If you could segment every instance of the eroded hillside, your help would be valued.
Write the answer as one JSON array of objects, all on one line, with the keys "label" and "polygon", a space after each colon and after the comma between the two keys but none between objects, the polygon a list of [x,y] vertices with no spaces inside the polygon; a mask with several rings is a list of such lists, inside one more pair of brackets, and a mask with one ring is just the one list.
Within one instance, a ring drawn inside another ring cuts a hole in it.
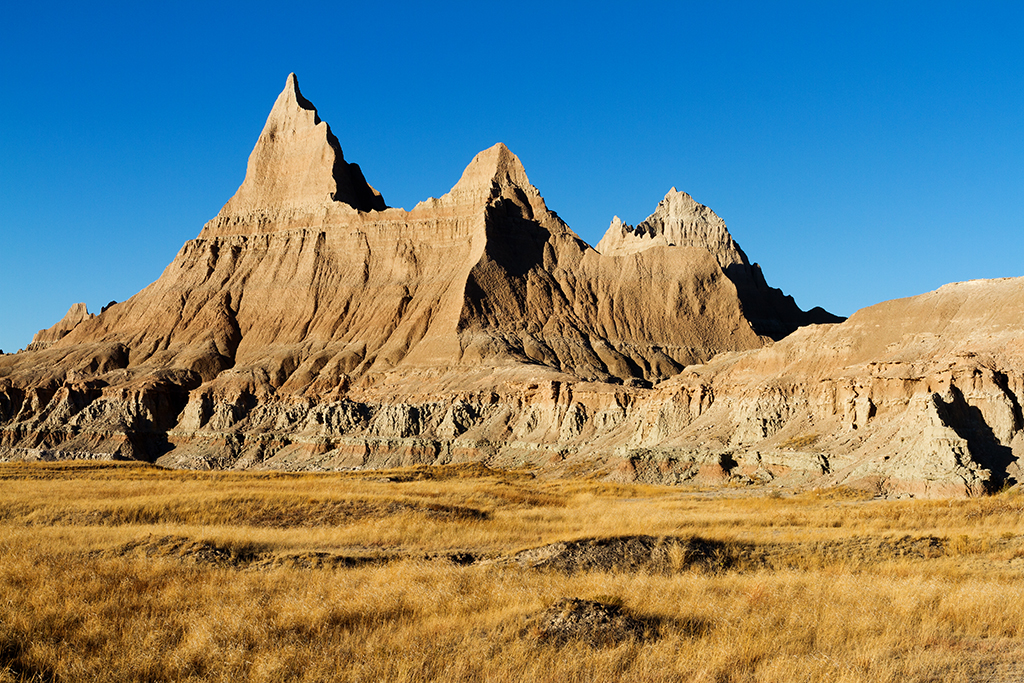
[{"label": "eroded hillside", "polygon": [[94,316],[78,305],[22,353],[0,357],[0,455],[3,459],[132,458],[181,467],[324,469],[482,461],[495,466],[533,464],[554,475],[650,481],[750,482],[806,486],[845,481],[890,495],[964,496],[1014,480],[1021,429],[1021,280],[974,282],[863,310],[844,323],[818,308],[806,313],[766,282],[714,212],[673,189],[648,219],[634,228],[615,220],[595,251],[550,210],[515,155],[500,143],[476,155],[450,192],[406,210],[387,207],[291,77],[270,113],[239,190],[148,288]]}]

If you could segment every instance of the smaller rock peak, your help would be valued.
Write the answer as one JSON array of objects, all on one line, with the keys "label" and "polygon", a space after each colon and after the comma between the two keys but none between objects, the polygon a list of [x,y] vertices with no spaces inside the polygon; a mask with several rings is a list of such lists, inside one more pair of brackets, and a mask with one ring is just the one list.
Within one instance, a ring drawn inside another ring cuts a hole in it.
[{"label": "smaller rock peak", "polygon": [[520,159],[503,143],[498,143],[477,154],[465,169],[460,179],[448,194],[438,200],[443,204],[482,205],[500,196],[509,197],[517,197],[520,202],[536,203],[538,208],[543,207],[543,201],[537,189],[530,183]]},{"label": "smaller rock peak", "polygon": [[624,223],[616,216],[596,247],[600,253],[608,255],[626,255],[661,246],[701,247],[710,252],[724,269],[734,265],[747,265],[746,257],[732,238],[721,218],[708,207],[697,202],[687,193],[672,187],[658,205],[654,212],[643,221],[635,226]]},{"label": "smaller rock peak", "polygon": [[[301,94],[296,74],[293,72],[287,77],[285,87],[278,100],[284,98],[289,104],[293,103],[298,107],[305,110],[312,110],[316,115],[316,109],[314,105]],[[317,114],[317,124],[319,122],[319,118]]]},{"label": "smaller rock peak", "polygon": [[699,206],[704,206],[695,201],[691,195],[684,191],[679,191],[673,186],[666,194],[659,205],[659,209],[663,205],[670,205],[676,203]]},{"label": "smaller rock peak", "polygon": [[37,332],[27,350],[38,350],[46,348],[53,343],[60,340],[81,323],[90,320],[96,316],[88,312],[86,303],[75,303],[69,309],[63,318],[50,328]]},{"label": "smaller rock peak", "polygon": [[459,181],[453,189],[467,190],[472,189],[491,188],[493,184],[503,187],[511,184],[523,189],[532,188],[520,159],[503,143],[500,142],[477,154],[464,171]]}]

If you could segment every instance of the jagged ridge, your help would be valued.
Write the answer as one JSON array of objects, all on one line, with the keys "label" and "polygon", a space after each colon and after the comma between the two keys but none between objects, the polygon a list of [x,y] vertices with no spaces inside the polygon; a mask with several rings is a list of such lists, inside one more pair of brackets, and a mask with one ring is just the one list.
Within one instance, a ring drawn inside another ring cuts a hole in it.
[{"label": "jagged ridge", "polygon": [[842,318],[817,307],[805,312],[800,309],[791,297],[768,285],[758,264],[749,262],[746,255],[732,237],[722,219],[709,208],[697,202],[688,194],[673,187],[650,216],[635,227],[624,223],[616,216],[597,246],[599,253],[611,255],[635,254],[657,247],[691,246],[706,250],[713,255],[725,274],[736,286],[743,312],[757,333],[778,341],[803,325],[842,322]]},{"label": "jagged ridge", "polygon": [[595,469],[612,479],[660,481],[750,479],[802,484],[861,482],[926,496],[974,492],[1016,477],[1021,438],[1023,282],[971,283],[862,311],[844,324],[803,328],[774,345],[754,330],[793,324],[793,309],[780,305],[713,211],[674,191],[637,230],[621,225],[592,250],[547,207],[516,156],[501,143],[477,155],[450,193],[407,210],[386,208],[371,187],[365,192],[332,135],[290,77],[254,150],[243,187],[197,238],[186,244],[158,280],[135,296],[92,317],[81,306],[40,337],[38,349],[0,358],[0,457],[134,457],[193,467],[360,467],[482,459],[498,465],[532,462],[558,473]]}]

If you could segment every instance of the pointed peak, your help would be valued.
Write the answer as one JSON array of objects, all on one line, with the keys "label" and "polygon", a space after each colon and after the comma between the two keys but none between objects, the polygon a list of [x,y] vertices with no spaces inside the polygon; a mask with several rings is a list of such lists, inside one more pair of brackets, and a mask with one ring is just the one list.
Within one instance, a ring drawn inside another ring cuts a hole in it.
[{"label": "pointed peak", "polygon": [[296,75],[291,73],[276,100],[250,156],[245,179],[234,196],[225,205],[213,223],[234,226],[239,223],[262,222],[258,216],[283,211],[314,211],[326,205],[341,202],[363,211],[380,210],[386,208],[382,197],[366,181],[357,165],[346,163],[339,143],[327,124],[321,120],[314,105],[301,94]]},{"label": "pointed peak", "polygon": [[701,247],[710,252],[724,269],[734,264],[746,264],[746,257],[731,237],[723,220],[712,210],[693,199],[691,195],[672,187],[651,215],[635,226],[628,225],[615,218],[596,247],[600,253],[608,255],[621,255],[630,254],[661,246]]},{"label": "pointed peak", "polygon": [[500,142],[477,154],[466,168],[453,190],[489,189],[495,184],[501,188],[511,185],[524,189],[534,189],[530,183],[520,159],[503,143]]},{"label": "pointed peak", "polygon": [[549,212],[539,191],[530,182],[519,158],[503,143],[499,142],[475,155],[463,172],[459,180],[449,192],[439,198],[429,198],[416,206],[484,208],[498,201],[509,200],[520,207],[524,216],[531,217],[550,214],[563,228],[568,229],[553,212]]},{"label": "pointed peak", "polygon": [[[300,91],[296,74],[293,72],[287,77],[285,86],[278,98],[278,102],[282,102],[296,105],[298,108],[316,113],[316,109],[314,105],[302,95]],[[315,122],[320,123],[318,115]]]},{"label": "pointed peak", "polygon": [[681,201],[697,204],[697,202],[687,192],[678,190],[673,186],[666,194],[661,202]]},{"label": "pointed peak", "polygon": [[303,96],[299,88],[297,77],[295,73],[290,73],[286,80],[285,86],[275,101],[263,132],[267,133],[273,122],[279,127],[286,127],[302,128],[315,126],[321,123],[316,107],[307,99]]},{"label": "pointed peak", "polygon": [[28,348],[30,350],[39,350],[61,339],[74,329],[79,324],[96,317],[88,312],[86,303],[75,303],[69,309],[63,318],[51,327],[37,332]]}]

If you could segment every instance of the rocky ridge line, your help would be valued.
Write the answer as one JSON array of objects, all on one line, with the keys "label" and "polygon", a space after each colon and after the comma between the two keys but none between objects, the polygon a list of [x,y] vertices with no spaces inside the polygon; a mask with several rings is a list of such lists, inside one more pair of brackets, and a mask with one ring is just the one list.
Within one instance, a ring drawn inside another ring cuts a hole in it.
[{"label": "rocky ridge line", "polygon": [[885,495],[949,496],[978,493],[1017,479],[1021,429],[1023,282],[1014,280],[968,283],[863,310],[842,324],[805,326],[774,344],[767,337],[801,321],[793,301],[767,286],[714,213],[682,193],[670,193],[640,231],[612,225],[602,254],[587,245],[547,207],[516,156],[501,143],[477,155],[449,193],[408,210],[386,208],[354,169],[291,75],[251,156],[245,182],[218,217],[182,249],[158,280],[130,299],[91,317],[82,307],[37,339],[46,346],[0,358],[0,459],[135,458],[177,467],[262,468],[308,470],[482,461],[494,466],[534,465],[552,476],[598,476],[617,481],[752,483],[797,486],[844,484],[870,487]]}]

